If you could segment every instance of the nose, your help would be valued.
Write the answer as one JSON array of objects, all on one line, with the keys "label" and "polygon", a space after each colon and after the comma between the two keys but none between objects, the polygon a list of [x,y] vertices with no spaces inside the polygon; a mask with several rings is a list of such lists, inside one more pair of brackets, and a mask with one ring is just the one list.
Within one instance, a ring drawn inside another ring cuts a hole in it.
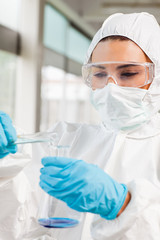
[{"label": "nose", "polygon": [[110,75],[107,77],[106,86],[108,83],[112,83],[117,84],[116,80],[115,80],[114,76]]}]

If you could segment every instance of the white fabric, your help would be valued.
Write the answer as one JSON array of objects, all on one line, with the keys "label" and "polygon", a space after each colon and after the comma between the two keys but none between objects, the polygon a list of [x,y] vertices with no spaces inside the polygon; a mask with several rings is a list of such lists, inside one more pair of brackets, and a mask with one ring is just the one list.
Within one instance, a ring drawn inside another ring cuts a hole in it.
[{"label": "white fabric", "polygon": [[[73,229],[59,230],[50,230],[39,227],[36,223],[36,214],[40,193],[38,187],[38,179],[40,164],[40,158],[44,155],[42,145],[38,144],[33,145],[33,162],[29,164],[24,173],[20,173],[15,177],[9,179],[1,178],[1,185],[0,207],[1,211],[0,220],[0,239],[6,240],[11,239],[36,240],[49,240],[53,239],[60,240],[79,240],[124,239],[148,239],[159,240],[160,232],[160,163],[160,117],[159,113],[154,121],[157,121],[157,128],[152,137],[146,137],[142,127],[137,136],[135,133],[127,135],[123,132],[116,133],[112,132],[108,132],[104,126],[98,126],[75,124],[59,123],[54,127],[53,131],[61,134],[60,144],[71,144],[70,156],[78,159],[82,159],[88,162],[96,164],[103,169],[118,181],[127,184],[132,195],[132,199],[125,211],[116,219],[108,222],[97,215],[92,224],[92,236],[89,231],[91,222],[94,216],[90,214],[84,222],[78,227]],[[16,160],[12,157],[14,166]]]},{"label": "white fabric", "polygon": [[140,126],[144,123],[150,119],[153,113],[153,108],[151,108],[149,104],[143,101],[148,90],[138,88],[124,87],[120,87],[113,83],[109,83],[107,86],[101,89],[91,90],[91,100],[92,104],[98,112],[104,125],[111,130],[125,130],[129,131],[134,129]]},{"label": "white fabric", "polygon": [[131,14],[127,15],[119,14],[111,16],[105,23],[94,39],[89,51],[88,60],[94,48],[100,39],[108,35],[123,35],[128,37],[135,41],[146,53],[156,65],[156,76],[147,95],[146,99],[152,106],[155,112],[153,117],[139,128],[131,132],[123,131],[110,131],[103,125],[96,125],[59,123],[54,126],[52,130],[60,136],[59,144],[70,145],[70,157],[80,159],[90,163],[96,164],[118,181],[127,184],[128,188],[131,193],[131,200],[124,212],[119,217],[114,220],[108,221],[99,217],[98,215],[87,214],[86,218],[77,228],[69,229],[46,229],[37,225],[36,220],[37,207],[40,201],[40,195],[41,191],[38,187],[39,168],[41,167],[40,160],[46,153],[42,144],[33,144],[32,162],[26,154],[22,155],[12,155],[0,161],[0,240],[87,240],[131,240],[136,239],[155,240],[159,240],[160,236],[160,114],[157,112],[160,107],[160,80],[158,76],[160,63],[160,34],[159,27],[152,15],[145,13],[140,14]]}]

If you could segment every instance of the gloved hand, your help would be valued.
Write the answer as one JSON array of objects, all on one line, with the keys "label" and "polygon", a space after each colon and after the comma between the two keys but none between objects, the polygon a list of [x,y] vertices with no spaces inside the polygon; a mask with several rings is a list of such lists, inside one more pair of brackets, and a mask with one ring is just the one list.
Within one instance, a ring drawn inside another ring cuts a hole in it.
[{"label": "gloved hand", "polygon": [[115,219],[124,202],[127,194],[127,188],[124,184],[120,184],[114,180],[105,172],[95,165],[87,163],[81,160],[59,157],[46,157],[41,160],[45,168],[41,168],[40,185],[43,190],[56,198],[64,201],[71,208],[81,212],[89,212],[97,214],[106,219]]},{"label": "gloved hand", "polygon": [[16,132],[15,128],[13,127],[11,118],[5,113],[1,111],[0,112],[0,158],[2,158],[9,154],[10,153],[16,153],[17,149],[17,145],[13,145],[12,143],[17,139]]}]

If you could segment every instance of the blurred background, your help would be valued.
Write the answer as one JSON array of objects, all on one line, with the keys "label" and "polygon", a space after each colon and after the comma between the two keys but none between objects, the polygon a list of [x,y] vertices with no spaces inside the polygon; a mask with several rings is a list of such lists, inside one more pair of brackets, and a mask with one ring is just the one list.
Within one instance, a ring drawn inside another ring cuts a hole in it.
[{"label": "blurred background", "polygon": [[23,129],[28,132],[44,131],[53,125],[57,121],[92,123],[94,124],[100,122],[96,112],[90,104],[90,91],[84,84],[81,75],[81,69],[85,56],[87,50],[92,38],[103,22],[109,15],[119,12],[125,13],[138,12],[148,12],[154,15],[159,23],[160,21],[160,0],[57,0],[0,0],[0,110],[9,114],[16,126]]}]

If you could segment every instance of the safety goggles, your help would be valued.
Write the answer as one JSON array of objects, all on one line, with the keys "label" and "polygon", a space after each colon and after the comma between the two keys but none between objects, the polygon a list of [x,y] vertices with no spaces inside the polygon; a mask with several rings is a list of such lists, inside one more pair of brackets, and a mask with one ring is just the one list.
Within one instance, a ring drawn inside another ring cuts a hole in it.
[{"label": "safety goggles", "polygon": [[118,62],[99,62],[86,64],[82,66],[82,76],[84,80],[86,85],[94,89],[100,88],[104,88],[109,82],[113,82],[119,86],[128,87],[142,87],[152,82],[154,77],[154,64],[152,63],[147,62],[143,63],[129,62],[120,62],[116,61]]}]

